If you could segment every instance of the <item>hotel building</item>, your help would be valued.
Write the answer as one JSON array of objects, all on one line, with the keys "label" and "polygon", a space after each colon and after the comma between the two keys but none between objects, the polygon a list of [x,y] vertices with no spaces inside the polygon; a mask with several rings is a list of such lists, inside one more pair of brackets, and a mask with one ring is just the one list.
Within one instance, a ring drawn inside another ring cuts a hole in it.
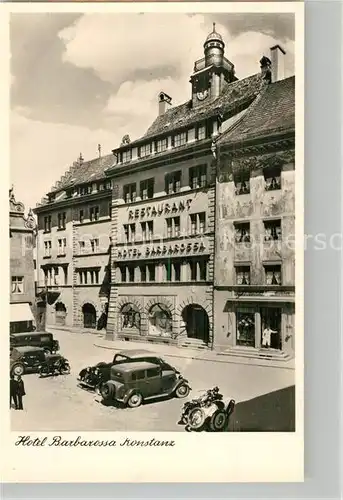
[{"label": "hotel building", "polygon": [[[273,67],[269,58],[262,58],[258,73],[241,80],[237,79],[234,66],[224,55],[225,44],[214,28],[204,43],[204,57],[195,62],[193,73],[190,78],[190,100],[178,106],[172,106],[172,98],[161,91],[156,104],[158,116],[143,136],[132,142],[127,134],[111,155],[87,162],[77,161],[38,208],[39,264],[43,290],[49,291],[48,318],[52,324],[64,323],[72,327],[106,326],[106,338],[168,343],[203,348],[231,349],[239,345],[228,332],[236,310],[228,304],[231,298],[237,256],[234,248],[222,250],[222,241],[237,223],[246,223],[260,202],[255,200],[254,210],[243,208],[261,193],[251,180],[251,192],[235,198],[230,169],[241,153],[244,158],[249,155],[235,146],[235,154],[229,149],[235,141],[235,130],[239,131],[258,107],[270,90],[280,84],[280,95],[293,90],[270,74],[278,65],[279,47],[272,48]],[[287,231],[295,210],[281,202],[279,208]],[[278,100],[267,100],[266,106],[283,105],[282,97]],[[291,175],[283,173],[281,180],[285,190]],[[272,195],[264,195],[266,206],[273,206]],[[258,140],[268,142],[269,130],[265,127],[265,135]],[[285,256],[290,274],[292,257]],[[249,126],[260,128],[262,123],[253,121]],[[63,238],[65,242],[64,253],[59,251]],[[256,274],[255,283],[265,283]],[[281,108],[276,113],[279,117],[283,112]],[[279,150],[271,148],[269,155]],[[105,323],[97,324],[101,316]],[[96,246],[92,241],[101,238]],[[253,258],[251,252],[244,259]],[[258,350],[258,342],[252,348]],[[268,113],[276,112],[268,108]]]}]

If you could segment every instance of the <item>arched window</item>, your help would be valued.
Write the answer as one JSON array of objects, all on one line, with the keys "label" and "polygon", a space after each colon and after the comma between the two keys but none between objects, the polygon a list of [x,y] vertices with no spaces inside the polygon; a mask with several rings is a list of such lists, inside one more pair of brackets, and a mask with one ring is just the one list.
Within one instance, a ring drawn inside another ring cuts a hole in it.
[{"label": "arched window", "polygon": [[57,302],[55,306],[55,319],[56,325],[64,326],[66,321],[67,312],[66,310],[66,306],[61,302]]},{"label": "arched window", "polygon": [[87,303],[82,306],[83,319],[83,326],[84,328],[88,328],[95,329],[96,327],[96,312],[95,308],[92,304],[88,303]]},{"label": "arched window", "polygon": [[121,329],[135,329],[140,331],[141,317],[140,313],[136,304],[128,303],[122,306],[120,313],[121,313]]},{"label": "arched window", "polygon": [[170,337],[172,333],[172,315],[169,309],[164,305],[159,303],[152,306],[149,312],[149,335],[153,336],[157,336]]}]

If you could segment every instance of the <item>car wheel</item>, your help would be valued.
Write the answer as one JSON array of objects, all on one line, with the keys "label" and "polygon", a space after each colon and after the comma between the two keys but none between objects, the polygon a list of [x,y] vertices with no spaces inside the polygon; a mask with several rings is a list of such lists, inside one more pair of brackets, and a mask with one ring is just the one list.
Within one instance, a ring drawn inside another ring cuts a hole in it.
[{"label": "car wheel", "polygon": [[226,426],[227,422],[227,415],[225,411],[221,410],[217,410],[212,416],[210,420],[209,426],[212,431],[217,432],[223,431]]},{"label": "car wheel", "polygon": [[45,354],[50,355],[52,354],[52,351],[48,348],[44,348],[44,350]]},{"label": "car wheel", "polygon": [[113,400],[114,394],[114,388],[112,384],[105,383],[101,385],[100,392],[102,397],[104,401],[109,401]]},{"label": "car wheel", "polygon": [[14,375],[19,376],[23,375],[24,371],[24,365],[20,363],[16,364],[12,367],[12,370],[11,370]]},{"label": "car wheel", "polygon": [[180,384],[175,391],[175,394],[177,398],[184,398],[188,396],[190,392],[190,389],[188,385],[186,384]]},{"label": "car wheel", "polygon": [[63,376],[63,374],[67,375],[70,374],[70,370],[71,371],[69,363],[65,363],[60,369],[60,372]]},{"label": "car wheel", "polygon": [[143,398],[141,394],[139,393],[135,393],[131,395],[127,402],[127,404],[130,408],[134,408],[138,407],[142,404],[143,400]]},{"label": "car wheel", "polygon": [[200,408],[194,408],[189,414],[188,420],[188,424],[193,430],[198,430],[202,428],[205,422],[206,418],[204,411]]}]

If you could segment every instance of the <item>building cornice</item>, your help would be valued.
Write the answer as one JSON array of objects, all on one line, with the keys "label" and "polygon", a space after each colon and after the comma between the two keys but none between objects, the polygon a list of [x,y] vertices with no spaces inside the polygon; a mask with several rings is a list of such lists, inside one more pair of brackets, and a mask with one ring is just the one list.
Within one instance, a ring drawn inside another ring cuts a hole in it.
[{"label": "building cornice", "polygon": [[87,195],[79,196],[74,198],[70,198],[64,199],[60,201],[54,201],[41,206],[37,207],[33,210],[35,214],[54,211],[61,208],[67,207],[71,207],[75,205],[88,204],[95,202],[98,200],[102,200],[108,198],[110,202],[112,198],[112,190],[103,191]]},{"label": "building cornice", "polygon": [[117,165],[107,170],[106,175],[112,178],[120,177],[134,173],[139,171],[148,170],[166,165],[166,159],[168,160],[168,164],[178,163],[195,157],[202,156],[205,154],[211,154],[211,146],[213,142],[213,138],[209,138],[201,141],[195,141],[194,143],[188,144],[179,148],[174,148],[161,153],[157,153],[154,155],[132,161],[119,166]]}]

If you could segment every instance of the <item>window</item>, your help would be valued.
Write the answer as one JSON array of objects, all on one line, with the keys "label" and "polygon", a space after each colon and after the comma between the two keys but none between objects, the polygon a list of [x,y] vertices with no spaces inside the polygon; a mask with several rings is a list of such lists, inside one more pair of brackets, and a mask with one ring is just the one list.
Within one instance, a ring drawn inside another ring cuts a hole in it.
[{"label": "window", "polygon": [[108,214],[110,218],[112,214],[112,203],[111,201],[108,205]]},{"label": "window", "polygon": [[140,281],[142,282],[146,282],[147,280],[147,270],[145,265],[141,265],[140,268],[140,279],[141,277]]},{"label": "window", "polygon": [[134,265],[130,265],[129,264],[128,269],[129,282],[134,282],[135,280],[135,269]]},{"label": "window", "polygon": [[79,189],[79,194],[82,196],[84,196],[92,193],[92,185],[88,184],[90,185],[81,186]]},{"label": "window", "polygon": [[151,143],[143,145],[139,148],[139,155],[140,157],[144,157],[147,156],[151,154]]},{"label": "window", "polygon": [[127,266],[123,265],[121,265],[120,267],[119,265],[120,277],[121,282],[125,283],[127,280],[126,272],[127,268]]},{"label": "window", "polygon": [[264,221],[265,233],[264,240],[266,241],[277,240],[281,240],[281,220],[275,220],[271,221]]},{"label": "window", "polygon": [[82,224],[84,221],[84,211],[82,208],[79,212],[79,222]]},{"label": "window", "polygon": [[273,167],[275,168],[268,168],[264,170],[265,186],[265,190],[276,190],[281,189],[281,168],[277,168]]},{"label": "window", "polygon": [[255,347],[255,315],[254,311],[250,310],[243,310],[237,310],[236,317],[236,344],[240,346]]},{"label": "window", "polygon": [[109,180],[105,182],[104,187],[105,185],[105,190],[111,190],[112,188],[112,182],[113,181]]},{"label": "window", "polygon": [[281,265],[265,265],[265,271],[266,285],[280,285],[282,284]]},{"label": "window", "polygon": [[80,270],[78,271],[79,277],[79,284],[82,285],[86,285],[88,282],[88,274],[87,270]]},{"label": "window", "polygon": [[68,283],[68,269],[65,265],[65,267],[63,267],[64,275],[64,284],[67,285]]},{"label": "window", "polygon": [[45,216],[44,219],[44,232],[51,232],[51,216],[49,215],[50,216]]},{"label": "window", "polygon": [[250,266],[236,266],[235,270],[236,272],[236,284],[239,285],[250,285]]},{"label": "window", "polygon": [[90,275],[90,283],[93,284],[98,284],[99,282],[99,270],[91,270],[89,271]]},{"label": "window", "polygon": [[79,245],[80,253],[83,253],[85,249],[85,241],[79,241]]},{"label": "window", "polygon": [[153,198],[154,194],[154,179],[152,178],[140,182],[140,196],[142,200]]},{"label": "window", "polygon": [[136,224],[134,223],[130,224],[125,224],[123,225],[125,237],[125,242],[127,243],[131,243],[135,242],[136,232]]},{"label": "window", "polygon": [[176,282],[181,280],[181,263],[179,262],[172,262],[169,260],[165,265],[165,275],[166,281],[171,282]]},{"label": "window", "polygon": [[125,185],[123,188],[123,196],[125,203],[135,202],[136,200],[137,195],[136,190],[136,183],[132,183],[132,184]]},{"label": "window", "polygon": [[58,255],[65,255],[66,253],[66,238],[61,238],[63,239],[58,239]]},{"label": "window", "polygon": [[149,240],[153,239],[153,221],[149,221],[145,222],[142,222],[141,224],[142,236],[142,240],[145,241],[151,241]]},{"label": "window", "polygon": [[66,227],[66,213],[64,212],[62,213],[58,213],[58,229],[65,229]]},{"label": "window", "polygon": [[21,276],[12,276],[12,293],[15,294],[23,294],[24,292],[24,278]]},{"label": "window", "polygon": [[191,188],[192,189],[196,189],[201,188],[206,186],[207,182],[207,166],[205,165],[200,165],[195,167],[191,167],[189,170],[189,184]]},{"label": "window", "polygon": [[167,140],[165,137],[164,139],[158,140],[156,146],[158,154],[160,152],[161,152],[165,151],[167,148]]},{"label": "window", "polygon": [[95,221],[99,220],[99,206],[95,206],[90,208],[90,221]]},{"label": "window", "polygon": [[90,240],[91,248],[91,252],[94,253],[98,252],[99,250],[99,239],[95,238],[97,239],[92,239]]},{"label": "window", "polygon": [[183,132],[179,134],[176,134],[174,137],[174,147],[178,147],[183,145],[187,143],[187,132]]},{"label": "window", "polygon": [[166,219],[167,229],[167,237],[179,237],[180,235],[180,217],[172,217]]},{"label": "window", "polygon": [[129,150],[125,151],[122,152],[122,162],[125,163],[131,161],[132,156],[132,152],[130,148]]},{"label": "window", "polygon": [[52,243],[51,241],[44,241],[44,256],[47,257],[51,257],[51,253]]},{"label": "window", "polygon": [[122,329],[135,329],[140,330],[141,322],[141,317],[138,309],[135,304],[128,303],[123,305],[120,312],[121,316],[121,325]]},{"label": "window", "polygon": [[235,175],[234,179],[235,187],[235,191],[236,195],[249,194],[250,192],[250,180],[249,173],[244,173],[239,175]]},{"label": "window", "polygon": [[181,171],[178,171],[167,174],[165,177],[165,190],[166,194],[172,194],[180,191],[181,185]]},{"label": "window", "polygon": [[200,126],[198,126],[197,131],[197,139],[200,140],[205,139],[206,137],[206,126],[204,125]]},{"label": "window", "polygon": [[192,281],[206,281],[207,279],[207,261],[204,259],[192,259],[189,261],[190,279]]},{"label": "window", "polygon": [[145,378],[145,371],[140,371],[132,373],[132,380],[144,380]]},{"label": "window", "polygon": [[245,222],[243,223],[234,223],[235,237],[235,242],[238,243],[246,242],[250,242],[250,224],[249,222]]},{"label": "window", "polygon": [[160,374],[160,369],[158,368],[150,368],[152,369],[148,369],[146,373],[147,378],[149,378],[158,377]]},{"label": "window", "polygon": [[155,281],[155,265],[153,262],[152,264],[148,264],[147,268],[148,270],[148,281],[153,282]]},{"label": "window", "polygon": [[152,306],[149,312],[149,335],[156,336],[166,337],[170,337],[172,333],[172,315],[169,309],[163,304],[158,303]]},{"label": "window", "polygon": [[205,226],[206,216],[205,212],[200,212],[202,213],[192,214],[189,216],[190,220],[190,233],[191,235],[202,234],[205,232]]}]

